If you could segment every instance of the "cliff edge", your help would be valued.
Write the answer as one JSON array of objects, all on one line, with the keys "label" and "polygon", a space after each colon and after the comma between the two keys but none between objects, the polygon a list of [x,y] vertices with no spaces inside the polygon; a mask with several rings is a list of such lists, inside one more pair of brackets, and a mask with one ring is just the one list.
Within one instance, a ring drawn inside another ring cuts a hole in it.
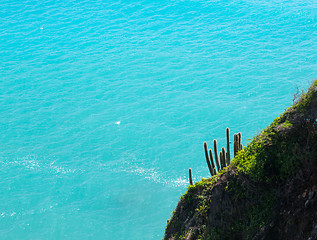
[{"label": "cliff edge", "polygon": [[258,135],[254,137],[252,141],[237,154],[229,166],[216,175],[209,179],[203,179],[192,186],[188,187],[187,191],[181,198],[171,218],[167,223],[164,240],[184,239],[188,240],[201,239],[211,240],[216,239],[271,239],[298,239],[317,240],[317,92],[317,79],[309,89],[289,108]]}]

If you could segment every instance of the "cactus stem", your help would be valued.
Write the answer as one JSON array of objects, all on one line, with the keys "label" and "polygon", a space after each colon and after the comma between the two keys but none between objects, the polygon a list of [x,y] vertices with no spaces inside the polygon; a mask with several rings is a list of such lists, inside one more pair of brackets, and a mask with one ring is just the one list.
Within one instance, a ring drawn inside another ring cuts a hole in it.
[{"label": "cactus stem", "polygon": [[234,158],[236,156],[238,149],[238,135],[236,134],[234,134]]},{"label": "cactus stem", "polygon": [[189,179],[190,185],[193,185],[192,174],[192,170],[193,169],[189,168]]},{"label": "cactus stem", "polygon": [[212,169],[208,155],[208,151],[207,144],[208,143],[204,142],[204,147],[206,160],[209,171],[211,175],[212,176],[213,176],[213,172]]},{"label": "cactus stem", "polygon": [[222,168],[226,167],[226,159],[225,161],[226,158],[225,149],[226,148],[222,147],[222,161],[223,167]]},{"label": "cactus stem", "polygon": [[215,165],[213,159],[212,151],[213,150],[209,149],[210,163],[211,161],[212,168],[215,168]]},{"label": "cactus stem", "polygon": [[238,148],[239,150],[238,151],[242,150],[241,145],[242,147],[241,142],[241,132],[239,132],[238,135]]},{"label": "cactus stem", "polygon": [[219,159],[217,149],[217,141],[215,138],[214,143],[214,148],[215,160],[217,167],[218,173],[220,170]]},{"label": "cactus stem", "polygon": [[227,126],[226,130],[227,146],[226,162],[228,166],[230,163],[230,130]]}]

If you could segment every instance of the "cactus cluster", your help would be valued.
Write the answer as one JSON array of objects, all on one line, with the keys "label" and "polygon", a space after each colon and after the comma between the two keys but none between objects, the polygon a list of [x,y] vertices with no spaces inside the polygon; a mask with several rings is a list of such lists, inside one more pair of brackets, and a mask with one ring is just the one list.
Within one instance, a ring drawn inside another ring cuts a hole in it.
[{"label": "cactus cluster", "polygon": [[[207,142],[204,142],[204,148],[205,156],[208,168],[211,175],[211,176],[215,175],[221,170],[229,165],[231,160],[230,155],[230,130],[227,126],[226,131],[227,148],[226,150],[223,146],[221,150],[218,155],[217,144],[217,140],[215,139],[213,140],[214,148],[214,157],[213,159],[212,149],[208,149],[207,144]],[[243,147],[241,141],[241,132],[234,134],[234,142],[233,146],[234,150],[234,157],[237,155],[238,151],[242,150]],[[192,174],[192,170],[193,169],[189,168],[189,177],[190,185],[193,185]]]},{"label": "cactus cluster", "polygon": [[[231,159],[230,156],[230,129],[226,127],[227,148],[227,152],[224,146],[218,154],[217,146],[217,142],[216,138],[213,142],[214,144],[214,160],[213,157],[212,151],[210,148],[208,152],[207,142],[204,142],[205,155],[208,168],[211,175],[212,176],[230,164]],[[241,133],[239,132],[238,134],[234,134],[234,156],[236,156],[237,152],[241,150],[242,150],[241,137]]]}]

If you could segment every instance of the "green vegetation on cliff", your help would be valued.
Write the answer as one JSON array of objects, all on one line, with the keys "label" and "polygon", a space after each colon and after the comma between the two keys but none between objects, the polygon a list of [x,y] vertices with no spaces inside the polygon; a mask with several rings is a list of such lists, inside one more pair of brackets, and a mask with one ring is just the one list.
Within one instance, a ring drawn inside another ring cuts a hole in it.
[{"label": "green vegetation on cliff", "polygon": [[233,160],[231,165],[211,179],[203,179],[193,186],[189,186],[187,192],[181,197],[178,205],[167,225],[164,239],[283,239],[281,236],[277,237],[280,231],[277,227],[277,214],[283,207],[283,199],[289,197],[293,193],[286,193],[285,186],[293,182],[295,177],[304,182],[306,178],[302,177],[303,172],[308,175],[316,169],[317,153],[317,79],[305,94],[296,102],[251,141]]},{"label": "green vegetation on cliff", "polygon": [[284,112],[281,116],[276,118],[270,126],[265,129],[257,136],[253,139],[249,145],[242,150],[234,160],[233,167],[236,168],[238,173],[242,173],[250,176],[258,181],[271,181],[284,179],[295,172],[301,164],[305,164],[301,160],[306,157],[317,156],[314,148],[316,140],[314,129],[316,125],[317,97],[317,79],[310,88],[308,92],[302,95],[298,102]]}]

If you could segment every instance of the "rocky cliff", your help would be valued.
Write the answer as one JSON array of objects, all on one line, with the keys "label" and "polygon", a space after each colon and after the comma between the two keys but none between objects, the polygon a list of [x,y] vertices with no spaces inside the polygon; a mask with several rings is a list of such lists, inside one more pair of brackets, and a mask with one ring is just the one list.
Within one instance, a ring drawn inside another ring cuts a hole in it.
[{"label": "rocky cliff", "polygon": [[192,186],[189,186],[187,192],[182,196],[171,218],[167,224],[164,239],[168,240],[185,239],[189,240],[200,239],[306,239],[312,240],[317,238],[317,91],[317,79],[309,89],[288,109],[250,142],[244,149],[239,152],[230,165],[215,176],[209,179],[204,179]]}]

